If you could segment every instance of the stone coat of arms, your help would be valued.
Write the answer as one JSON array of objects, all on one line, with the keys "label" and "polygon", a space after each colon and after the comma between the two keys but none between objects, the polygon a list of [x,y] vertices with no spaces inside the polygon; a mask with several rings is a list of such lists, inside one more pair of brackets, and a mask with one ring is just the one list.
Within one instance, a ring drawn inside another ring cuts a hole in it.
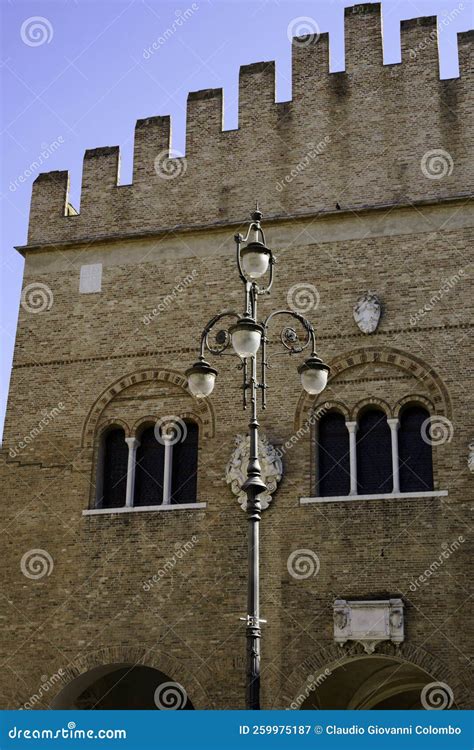
[{"label": "stone coat of arms", "polygon": [[[250,437],[238,433],[235,439],[235,448],[226,469],[226,481],[237,498],[243,510],[247,508],[247,495],[241,489],[246,479],[250,448]],[[275,492],[283,474],[283,467],[281,459],[274,447],[269,443],[265,436],[261,435],[259,439],[259,457],[262,473],[262,478],[268,489],[259,495],[260,502],[263,510],[267,508],[271,502],[273,493]]]},{"label": "stone coat of arms", "polygon": [[367,334],[373,333],[377,328],[380,318],[382,310],[382,305],[377,295],[370,291],[368,291],[358,299],[353,309],[353,314],[354,320],[361,331]]}]

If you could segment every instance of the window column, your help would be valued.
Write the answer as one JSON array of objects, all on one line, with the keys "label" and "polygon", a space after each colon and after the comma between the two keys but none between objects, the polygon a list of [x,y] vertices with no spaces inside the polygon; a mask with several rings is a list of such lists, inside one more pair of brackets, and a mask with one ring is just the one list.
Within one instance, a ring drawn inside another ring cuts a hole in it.
[{"label": "window column", "polygon": [[126,487],[126,500],[125,505],[128,507],[132,507],[134,503],[135,475],[136,465],[136,452],[141,442],[136,438],[132,437],[129,437],[124,439],[128,446],[127,482]]},{"label": "window column", "polygon": [[398,418],[388,418],[387,422],[390,428],[391,434],[392,471],[393,481],[393,493],[400,493],[399,455],[398,448],[398,436],[399,422]]},{"label": "window column", "polygon": [[345,423],[349,433],[349,447],[350,469],[350,495],[357,495],[357,462],[356,439],[356,434],[358,425],[356,421],[346,421]]},{"label": "window column", "polygon": [[173,447],[176,437],[172,432],[168,433],[162,432],[162,440],[164,444],[164,467],[163,490],[163,505],[169,505],[171,501],[172,473],[172,467]]}]

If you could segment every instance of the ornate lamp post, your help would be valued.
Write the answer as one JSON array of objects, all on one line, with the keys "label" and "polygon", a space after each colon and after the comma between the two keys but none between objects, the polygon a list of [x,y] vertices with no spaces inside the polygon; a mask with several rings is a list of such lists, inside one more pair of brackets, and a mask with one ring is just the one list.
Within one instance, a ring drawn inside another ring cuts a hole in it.
[{"label": "ornate lamp post", "polygon": [[[310,322],[299,313],[289,310],[276,310],[260,323],[257,318],[257,300],[259,296],[270,292],[273,280],[275,259],[271,250],[266,247],[264,233],[261,227],[262,214],[256,207],[245,238],[240,234],[235,235],[237,266],[245,291],[244,311],[241,315],[234,311],[225,311],[212,318],[204,329],[201,338],[199,359],[186,373],[189,389],[196,398],[204,398],[210,395],[214,387],[217,371],[205,359],[205,350],[214,355],[220,355],[231,345],[241,361],[240,366],[243,372],[243,409],[250,403],[250,418],[249,423],[250,451],[246,480],[242,488],[247,493],[247,515],[249,523],[248,546],[248,597],[246,622],[247,662],[246,704],[248,709],[260,710],[260,654],[261,624],[259,602],[259,526],[261,511],[259,495],[267,489],[262,477],[258,454],[257,391],[261,391],[262,408],[266,409],[266,371],[268,367],[267,351],[269,325],[276,316],[283,315],[290,316],[298,321],[304,330],[304,337],[301,341],[296,330],[288,325],[280,332],[280,340],[290,354],[301,353],[311,342],[311,354],[298,369],[303,387],[309,394],[319,394],[327,384],[329,368],[316,354],[314,329]],[[226,329],[218,330],[214,341],[210,341],[210,333],[222,318],[231,318],[234,322]],[[262,286],[257,280],[267,276],[267,284]],[[259,369],[257,362],[258,353],[261,352]],[[260,379],[256,378],[260,368]]]}]

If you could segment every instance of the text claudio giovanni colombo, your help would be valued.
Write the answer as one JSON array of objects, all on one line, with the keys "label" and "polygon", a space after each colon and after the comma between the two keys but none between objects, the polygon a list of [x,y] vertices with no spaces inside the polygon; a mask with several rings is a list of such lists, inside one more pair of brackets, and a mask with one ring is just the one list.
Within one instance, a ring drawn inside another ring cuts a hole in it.
[{"label": "text claudio giovanni colombo", "polygon": [[249,725],[239,725],[239,734],[244,735],[306,735],[310,734],[345,735],[462,735],[462,728],[449,724],[445,726],[423,725],[390,726],[374,725],[362,726],[354,724],[350,726],[341,726],[333,724],[323,726],[319,724],[314,725],[306,724],[281,724],[277,725],[271,724]]}]

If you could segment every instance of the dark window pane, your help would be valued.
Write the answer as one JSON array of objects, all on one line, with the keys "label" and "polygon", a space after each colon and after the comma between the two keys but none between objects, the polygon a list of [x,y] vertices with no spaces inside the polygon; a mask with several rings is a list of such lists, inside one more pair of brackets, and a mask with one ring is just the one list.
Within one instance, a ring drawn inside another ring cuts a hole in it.
[{"label": "dark window pane", "polygon": [[318,429],[318,496],[333,496],[349,494],[350,488],[349,436],[343,415],[337,412],[329,412],[323,416],[319,422]]},{"label": "dark window pane", "polygon": [[125,505],[127,474],[128,452],[128,447],[125,441],[125,435],[123,429],[113,429],[107,433],[104,439],[103,484],[103,496],[101,506],[105,508],[121,507]]},{"label": "dark window pane", "polygon": [[185,439],[181,442],[177,443],[173,446],[172,461],[172,490],[171,503],[174,504],[196,502],[197,488],[198,446],[198,428],[197,424],[187,421],[186,426],[187,431]]},{"label": "dark window pane", "polygon": [[161,505],[163,500],[164,456],[165,449],[163,444],[156,439],[155,434],[154,427],[149,427],[141,434],[140,441],[140,445],[137,451],[135,485],[134,505],[138,506]]},{"label": "dark window pane", "polygon": [[399,433],[400,487],[401,491],[406,492],[429,491],[433,489],[432,449],[430,444],[424,441],[422,435],[422,424],[431,416],[423,407],[413,406],[404,410],[401,415]]},{"label": "dark window pane", "polygon": [[357,438],[357,468],[358,494],[379,494],[392,492],[393,488],[391,444],[391,438],[390,429],[387,423],[386,415],[380,410],[372,409],[363,413],[358,423]]}]

